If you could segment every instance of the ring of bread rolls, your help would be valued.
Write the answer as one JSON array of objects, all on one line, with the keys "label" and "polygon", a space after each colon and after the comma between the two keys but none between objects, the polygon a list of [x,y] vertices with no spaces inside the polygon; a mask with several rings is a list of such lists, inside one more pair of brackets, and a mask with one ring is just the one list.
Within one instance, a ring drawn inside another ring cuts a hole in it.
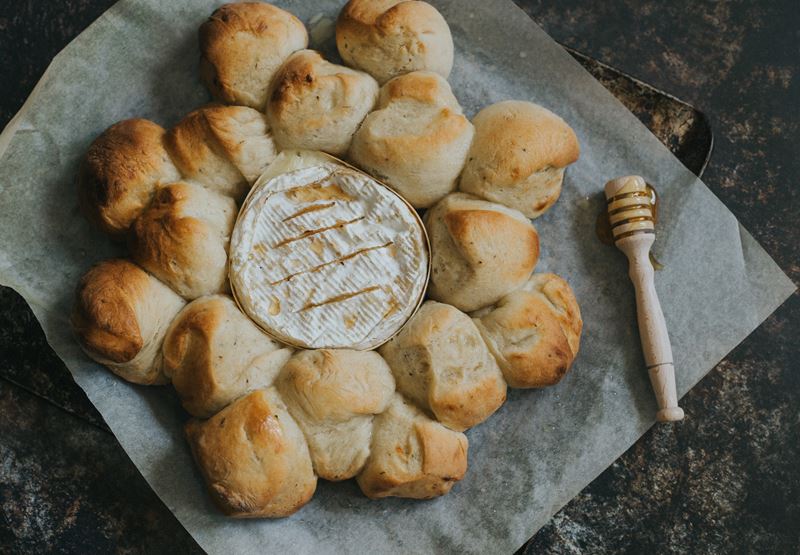
[{"label": "ring of bread rolls", "polygon": [[[583,321],[570,285],[555,274],[533,274],[539,255],[539,236],[527,216],[545,209],[529,204],[534,194],[508,195],[508,174],[524,190],[543,190],[538,172],[559,169],[577,157],[577,143],[567,125],[547,110],[503,103],[485,109],[475,120],[475,135],[445,80],[452,65],[452,39],[442,16],[425,2],[383,2],[380,14],[369,2],[351,0],[342,11],[336,33],[344,61],[367,71],[384,84],[376,112],[377,82],[366,73],[329,63],[307,46],[306,28],[289,13],[261,2],[222,5],[201,28],[201,74],[215,99],[231,105],[212,104],[193,111],[168,132],[149,120],[126,120],[110,127],[91,144],[78,173],[80,203],[89,220],[115,239],[127,237],[132,260],[109,260],[92,267],[79,281],[71,322],[78,340],[87,355],[133,384],[172,384],[191,418],[186,426],[186,437],[215,504],[232,517],[285,517],[311,500],[318,480],[355,479],[366,496],[426,499],[445,494],[466,474],[468,441],[463,432],[487,419],[505,403],[507,387],[545,387],[560,381],[577,355]],[[297,351],[264,334],[227,294],[228,243],[238,205],[259,176],[292,170],[288,161],[269,167],[277,152],[290,146],[344,154],[421,207],[431,207],[423,217],[431,242],[430,298],[396,335],[377,350],[322,349]],[[495,120],[518,112],[542,122],[538,137],[519,147],[527,156],[496,156],[485,145],[503,129]],[[407,61],[391,50],[403,47]]]}]

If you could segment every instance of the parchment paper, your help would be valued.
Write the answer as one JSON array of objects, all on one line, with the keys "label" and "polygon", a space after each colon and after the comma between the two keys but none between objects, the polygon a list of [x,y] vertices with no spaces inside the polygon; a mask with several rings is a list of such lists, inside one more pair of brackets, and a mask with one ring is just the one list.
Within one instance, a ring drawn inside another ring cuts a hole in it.
[{"label": "parchment paper", "polygon": [[[450,83],[470,116],[489,103],[510,98],[533,100],[557,112],[573,126],[583,147],[580,161],[568,170],[561,200],[536,223],[543,246],[538,271],[553,271],[567,278],[577,293],[585,323],[581,353],[575,365],[560,385],[543,391],[510,391],[508,402],[492,419],[470,431],[469,472],[448,496],[428,502],[404,500],[367,501],[353,482],[321,483],[312,502],[293,517],[281,520],[237,521],[224,518],[211,506],[182,434],[183,413],[171,387],[135,387],[118,379],[82,355],[72,337],[67,319],[73,289],[80,275],[94,262],[122,252],[89,226],[78,211],[73,179],[79,158],[97,133],[122,118],[145,116],[168,126],[209,98],[197,78],[197,27],[221,1],[199,0],[122,0],[58,55],[22,110],[0,138],[0,241],[0,281],[22,293],[42,324],[51,345],[68,366],[146,479],[202,547],[211,553],[508,552],[520,547],[547,519],[630,446],[653,422],[655,408],[635,329],[633,296],[622,253],[598,243],[592,230],[606,179],[637,172],[658,186],[663,198],[655,252],[667,268],[657,274],[657,286],[673,342],[679,394],[685,393],[786,298],[795,287],[721,203],[628,112],[521,11],[506,0],[433,0],[450,24],[456,44],[456,62]],[[314,35],[327,55],[336,51],[324,24],[334,18],[342,2],[286,0],[275,2],[316,25]]]}]

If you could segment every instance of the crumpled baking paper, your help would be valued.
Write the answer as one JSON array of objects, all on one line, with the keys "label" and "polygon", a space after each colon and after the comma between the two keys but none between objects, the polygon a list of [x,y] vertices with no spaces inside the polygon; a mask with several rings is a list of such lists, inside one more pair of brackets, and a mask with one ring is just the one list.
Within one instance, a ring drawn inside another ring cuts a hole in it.
[{"label": "crumpled baking paper", "polygon": [[[561,200],[535,223],[543,245],[538,271],[553,271],[569,279],[579,299],[585,323],[581,353],[572,370],[558,386],[541,391],[511,390],[506,405],[488,421],[469,432],[469,472],[448,496],[430,501],[399,500],[368,501],[353,482],[321,483],[313,500],[294,516],[280,520],[235,521],[221,516],[210,503],[181,431],[185,416],[170,387],[140,387],[127,384],[82,355],[67,324],[73,289],[80,275],[94,262],[123,252],[79,215],[73,179],[79,159],[93,138],[113,122],[135,116],[150,118],[167,127],[210,98],[198,80],[197,28],[221,1],[199,0],[121,0],[57,56],[28,101],[0,138],[0,282],[16,289],[31,306],[50,341],[152,487],[204,549],[211,553],[312,553],[509,552],[521,546],[547,519],[611,463],[652,425],[656,408],[644,366],[635,324],[635,307],[623,254],[599,243],[594,234],[595,215],[603,206],[601,187],[611,178],[636,172],[658,186],[662,198],[655,253],[667,267],[656,275],[656,283],[672,339],[679,395],[687,391],[785,299],[795,287],[710,190],[678,162],[645,127],[509,0],[433,0],[452,27],[457,59],[450,82],[469,116],[487,104],[508,98],[536,101],[559,114],[574,127],[583,149],[580,160],[568,169]],[[330,31],[341,1],[276,1],[312,26],[313,45],[332,57],[336,50]]]}]

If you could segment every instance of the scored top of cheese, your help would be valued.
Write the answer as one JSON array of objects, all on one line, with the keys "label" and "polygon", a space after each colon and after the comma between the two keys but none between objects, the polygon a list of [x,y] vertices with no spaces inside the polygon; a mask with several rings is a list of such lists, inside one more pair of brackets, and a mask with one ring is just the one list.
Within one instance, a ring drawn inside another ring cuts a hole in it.
[{"label": "scored top of cheese", "polygon": [[424,229],[415,211],[399,196],[367,175],[346,166],[324,154],[306,151],[284,151],[256,183],[241,210],[231,238],[229,275],[234,296],[244,311],[269,334],[281,341],[298,347],[371,349],[390,339],[414,312],[421,301],[429,274],[428,244]]}]

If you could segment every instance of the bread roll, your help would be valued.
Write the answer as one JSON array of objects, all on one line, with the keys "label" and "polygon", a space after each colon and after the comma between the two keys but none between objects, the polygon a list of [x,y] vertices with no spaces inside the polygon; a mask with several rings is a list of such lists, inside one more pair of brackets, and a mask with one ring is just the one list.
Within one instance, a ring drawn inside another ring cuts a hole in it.
[{"label": "bread roll", "polygon": [[312,498],[317,485],[306,442],[299,428],[274,388],[254,392],[236,401],[207,421],[191,420],[186,424],[186,434],[196,461],[205,479],[212,498],[223,513],[234,517],[285,517],[295,512]]},{"label": "bread roll", "polygon": [[178,182],[164,187],[158,191],[149,207],[134,223],[130,239],[131,258],[136,262],[166,283],[182,296],[189,300],[205,295],[227,290],[227,249],[236,214],[236,205],[232,199],[212,192],[193,184]]},{"label": "bread roll", "polygon": [[516,388],[535,388],[549,386],[559,382],[568,370],[576,356],[579,348],[582,321],[578,304],[570,287],[563,279],[553,274],[534,274],[523,287],[506,295],[494,306],[483,309],[473,314],[474,321],[491,352],[497,361],[508,384]]},{"label": "bread roll", "polygon": [[501,406],[506,398],[506,385],[496,362],[489,352],[477,329],[468,316],[451,306],[428,300],[396,336],[380,348],[380,353],[388,362],[397,383],[397,389],[422,408],[429,411],[444,425],[454,430],[462,431],[483,422]]},{"label": "bread roll", "polygon": [[316,51],[304,50],[292,55],[278,71],[272,84],[267,106],[267,113],[276,141],[281,149],[296,148],[300,149],[319,150],[341,157],[346,153],[354,133],[365,117],[374,107],[378,94],[378,84],[368,74],[328,62]]},{"label": "bread roll", "polygon": [[327,155],[318,151],[287,149],[280,152],[273,161],[261,175],[254,185],[256,187],[282,174],[291,172],[331,162],[331,158]]},{"label": "bread roll", "polygon": [[394,392],[394,380],[387,364],[376,352],[338,349],[300,351],[291,358],[281,373],[277,386],[290,412],[302,429],[308,442],[314,468],[319,477],[330,480],[342,480],[355,476],[363,466],[369,454],[373,416],[385,410]]},{"label": "bread roll", "polygon": [[242,313],[230,297],[222,295],[213,295],[196,299],[185,307],[172,322],[163,343],[163,371],[170,378],[186,410],[195,417],[206,418],[214,414],[236,399],[254,390],[269,387],[291,355],[292,351],[269,338]]},{"label": "bread roll", "polygon": [[175,163],[185,178],[196,182],[213,191],[239,199],[243,197],[251,185],[275,158],[277,152],[266,117],[256,110],[241,106],[210,105],[194,111],[189,114],[167,133],[166,145]]},{"label": "bread roll", "polygon": [[419,1],[385,0],[350,0],[341,11],[336,26],[336,37],[337,47],[342,58],[348,65],[367,71],[381,83],[399,75],[417,70],[429,70],[448,78],[453,65],[454,51],[453,42],[449,27],[440,13],[428,3]]},{"label": "bread roll", "polygon": [[91,268],[78,283],[75,302],[71,317],[72,327],[83,350],[94,360],[106,366],[116,374],[128,381],[140,384],[155,384],[168,382],[162,371],[161,344],[172,318],[186,303],[166,286],[134,264],[126,260],[105,260]]},{"label": "bread roll", "polygon": [[382,87],[377,110],[368,115],[354,136],[348,157],[361,168],[382,180],[398,192],[416,208],[424,208],[430,206],[455,189],[458,177],[463,167],[474,131],[472,125],[464,115],[446,80],[435,73],[417,71],[392,79]]},{"label": "bread roll", "polygon": [[201,78],[215,99],[225,103],[242,105],[261,110],[265,105],[269,84],[277,69],[292,52],[305,48],[308,43],[307,31],[300,20],[288,12],[263,2],[239,2],[224,5],[217,9],[201,27],[199,32],[201,53],[200,70]]},{"label": "bread roll", "polygon": [[565,167],[578,159],[580,150],[576,136],[570,126],[559,117],[546,109],[533,103],[520,101],[505,101],[485,107],[474,117],[475,135],[460,182],[460,190],[464,191],[518,210],[530,218],[538,217],[556,202],[560,194]]},{"label": "bread roll", "polygon": [[395,395],[386,411],[375,418],[370,457],[361,473],[356,478],[364,494],[373,499],[392,496],[422,499],[427,499],[446,494],[466,474],[468,442],[465,434],[453,431],[430,419],[399,395]]},{"label": "bread roll", "polygon": [[431,298],[453,305],[464,311],[472,311],[498,301],[502,296],[519,287],[529,278],[538,261],[539,247],[538,234],[528,219],[517,211],[461,193],[454,193],[446,197],[428,212],[424,219],[431,243],[432,253],[431,259],[432,271],[428,293]]},{"label": "bread roll", "polygon": [[162,184],[177,180],[180,176],[164,147],[165,130],[153,122],[142,119],[128,119],[113,125],[92,142],[80,166],[77,178],[81,208],[89,220],[105,232],[117,237],[122,237],[135,219],[147,205],[158,187]]}]

